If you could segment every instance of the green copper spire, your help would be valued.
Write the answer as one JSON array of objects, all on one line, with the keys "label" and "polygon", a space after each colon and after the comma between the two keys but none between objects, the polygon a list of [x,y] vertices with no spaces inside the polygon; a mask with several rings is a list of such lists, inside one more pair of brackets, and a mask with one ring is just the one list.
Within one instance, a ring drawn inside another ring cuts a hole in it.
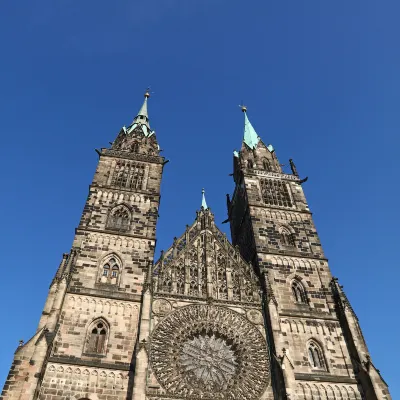
[{"label": "green copper spire", "polygon": [[138,116],[143,116],[147,118],[148,120],[148,117],[147,102],[148,96],[145,96],[145,98],[142,106],[138,113]]},{"label": "green copper spire", "polygon": [[127,133],[129,133],[134,130],[137,126],[140,126],[143,132],[143,134],[147,137],[149,137],[155,132],[151,131],[149,121],[148,115],[147,104],[148,99],[150,96],[149,90],[146,90],[144,97],[145,97],[143,104],[139,111],[137,115],[133,120],[131,124],[127,129]]},{"label": "green copper spire", "polygon": [[246,145],[251,149],[255,149],[260,139],[255,130],[251,124],[247,116],[247,108],[244,106],[242,106],[242,110],[244,114],[245,118],[244,133],[244,138],[243,140]]},{"label": "green copper spire", "polygon": [[206,209],[204,210],[208,209],[208,208],[205,197],[205,191],[206,190],[202,189],[202,208]]},{"label": "green copper spire", "polygon": [[142,106],[139,111],[137,115],[134,119],[132,123],[139,122],[142,124],[148,125],[146,126],[150,129],[149,122],[147,106],[147,103],[148,99],[150,96],[150,94],[148,90],[147,89],[144,95],[144,101]]}]

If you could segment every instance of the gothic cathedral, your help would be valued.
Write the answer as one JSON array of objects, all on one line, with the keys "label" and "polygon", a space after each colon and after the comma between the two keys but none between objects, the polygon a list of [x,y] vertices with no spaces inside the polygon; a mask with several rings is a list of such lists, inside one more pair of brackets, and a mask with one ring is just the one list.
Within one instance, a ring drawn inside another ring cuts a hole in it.
[{"label": "gothic cathedral", "polygon": [[296,400],[391,400],[388,387],[371,360],[357,317],[337,280],[331,276],[302,187],[306,179],[301,179],[291,159],[291,174],[283,173],[273,146],[264,144],[249,121],[244,106],[244,136],[241,150],[233,154],[234,193],[226,198],[232,243],[219,229],[203,195],[202,207],[196,213],[193,224],[182,228],[181,235],[174,238],[171,247],[154,260],[161,177],[166,160],[161,156],[155,132],[151,130],[147,110],[148,92],[143,105],[131,124],[122,128],[111,147],[98,151],[99,162],[70,252],[64,255],[52,282],[36,333],[26,342],[19,345],[2,393],[2,400],[162,400],[167,399]]}]

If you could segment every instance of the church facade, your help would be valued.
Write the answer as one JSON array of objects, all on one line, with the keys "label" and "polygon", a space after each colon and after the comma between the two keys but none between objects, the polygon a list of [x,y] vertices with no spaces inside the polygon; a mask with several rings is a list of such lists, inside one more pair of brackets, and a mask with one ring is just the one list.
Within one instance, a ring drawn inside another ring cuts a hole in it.
[{"label": "church facade", "polygon": [[166,160],[161,156],[156,136],[150,127],[147,109],[148,92],[143,105],[130,126],[123,127],[111,147],[98,151],[99,161],[71,250],[63,256],[50,288],[37,330],[30,340],[18,346],[0,399],[7,400],[105,400],[222,399],[249,400],[263,399],[318,400],[391,400],[387,385],[372,362],[356,315],[337,280],[331,276],[302,187],[306,179],[301,179],[291,159],[291,174],[283,173],[273,146],[265,145],[252,126],[243,107],[245,126],[241,150],[233,154],[234,193],[226,199],[232,242],[219,230],[204,198],[192,224],[182,228],[171,247],[154,260],[161,177]]}]

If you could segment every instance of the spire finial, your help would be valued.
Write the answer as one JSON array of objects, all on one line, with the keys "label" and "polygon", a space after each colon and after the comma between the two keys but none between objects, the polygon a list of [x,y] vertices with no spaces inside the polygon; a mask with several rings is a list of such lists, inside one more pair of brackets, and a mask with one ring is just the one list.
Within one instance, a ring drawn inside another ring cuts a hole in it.
[{"label": "spire finial", "polygon": [[149,98],[150,96],[150,87],[147,87],[147,88],[144,95],[145,98]]},{"label": "spire finial", "polygon": [[240,107],[242,112],[246,113],[247,109],[247,105],[246,107],[243,103],[243,100],[239,106]]},{"label": "spire finial", "polygon": [[202,208],[204,208],[204,210],[208,209],[208,208],[205,197],[205,191],[203,187],[202,192]]}]

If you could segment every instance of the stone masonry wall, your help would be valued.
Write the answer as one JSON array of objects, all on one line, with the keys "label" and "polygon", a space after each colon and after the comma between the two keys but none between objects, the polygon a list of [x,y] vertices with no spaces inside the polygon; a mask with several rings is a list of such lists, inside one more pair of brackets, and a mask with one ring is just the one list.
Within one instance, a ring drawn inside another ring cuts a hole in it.
[{"label": "stone masonry wall", "polygon": [[92,400],[125,400],[127,396],[128,384],[128,371],[119,369],[110,369],[98,367],[96,368],[85,366],[76,366],[68,364],[54,363],[48,363],[40,390],[39,400],[71,400],[85,398],[89,398]]},{"label": "stone masonry wall", "polygon": [[[67,294],[65,298],[64,306],[59,321],[60,327],[57,333],[52,353],[51,358],[67,359],[71,362],[77,361],[78,364],[84,360],[99,364],[117,364],[130,364],[136,341],[138,325],[138,319],[140,307],[140,303],[115,300],[106,298],[79,295]],[[106,354],[94,356],[87,353],[86,349],[87,339],[92,322],[101,317],[109,327],[108,339],[106,345]]]},{"label": "stone masonry wall", "polygon": [[[153,240],[149,240],[109,234],[100,232],[90,232],[78,230],[75,242],[81,241],[79,254],[76,261],[75,272],[72,278],[74,290],[81,288],[89,288],[103,290],[112,290],[124,294],[130,293],[140,295],[144,279],[144,271],[148,265],[149,259],[153,256],[155,244]],[[120,279],[118,284],[114,286],[105,286],[100,283],[102,268],[105,262],[110,256],[114,256],[120,265]]]}]

